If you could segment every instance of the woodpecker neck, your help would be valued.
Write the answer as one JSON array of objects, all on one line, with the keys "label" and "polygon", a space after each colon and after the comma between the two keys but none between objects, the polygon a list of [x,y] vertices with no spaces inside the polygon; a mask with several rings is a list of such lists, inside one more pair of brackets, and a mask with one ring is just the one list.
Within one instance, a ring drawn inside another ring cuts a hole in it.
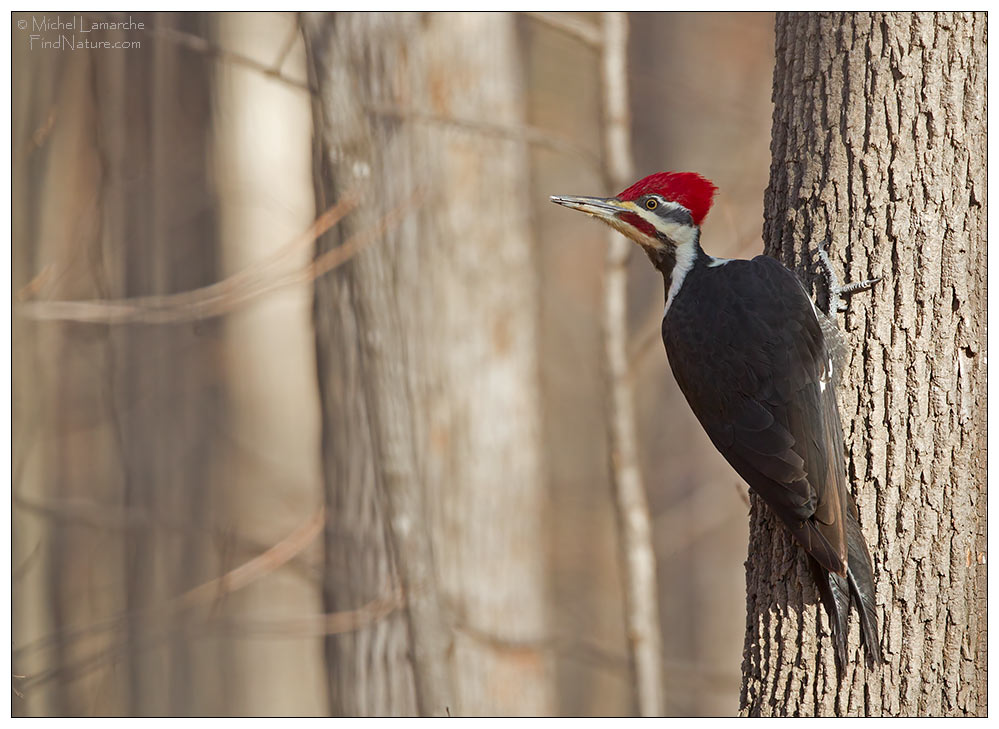
[{"label": "woodpecker neck", "polygon": [[678,293],[687,275],[699,261],[703,264],[707,257],[699,245],[700,230],[695,228],[696,232],[687,242],[676,245],[668,245],[653,249],[646,247],[646,253],[655,267],[662,273],[666,289],[666,298],[665,313]]}]

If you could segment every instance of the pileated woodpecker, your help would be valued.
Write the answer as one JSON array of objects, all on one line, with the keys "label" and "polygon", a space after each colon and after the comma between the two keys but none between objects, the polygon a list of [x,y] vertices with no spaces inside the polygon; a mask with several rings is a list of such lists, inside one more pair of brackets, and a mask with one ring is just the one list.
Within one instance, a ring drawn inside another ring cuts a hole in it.
[{"label": "pileated woodpecker", "polygon": [[700,225],[710,209],[716,186],[696,173],[665,173],[648,176],[612,198],[552,196],[550,201],[597,217],[640,245],[663,276],[667,293],[661,331],[671,369],[691,408],[716,448],[783,522],[803,547],[831,623],[839,669],[846,665],[847,618],[852,598],[859,612],[863,645],[871,663],[881,663],[871,559],[858,522],[858,509],[847,487],[842,429],[835,392],[838,331],[834,318],[842,296],[871,286],[876,280],[840,287],[824,250],[819,252],[829,276],[829,303],[825,314],[816,307],[795,275],[773,258],[761,255],[749,260],[713,258],[700,247]]}]

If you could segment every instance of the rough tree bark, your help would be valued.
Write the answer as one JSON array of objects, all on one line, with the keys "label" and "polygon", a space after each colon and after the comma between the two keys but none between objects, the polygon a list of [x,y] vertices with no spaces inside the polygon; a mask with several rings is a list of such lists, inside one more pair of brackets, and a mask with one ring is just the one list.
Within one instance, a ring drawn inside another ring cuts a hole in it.
[{"label": "rough tree bark", "polygon": [[859,657],[857,614],[851,615],[851,662],[838,684],[829,632],[800,551],[757,498],[753,501],[750,556],[747,562],[748,613],[741,703],[745,715],[867,714],[872,715],[985,715],[986,707],[985,536],[985,397],[986,227],[985,125],[986,19],[984,14],[782,14],[777,20],[771,181],[765,203],[767,250],[811,282],[821,279],[814,252],[830,240],[832,257],[849,278],[884,277],[871,294],[856,296],[842,321],[848,352],[839,388],[850,478],[874,561],[878,612],[885,666],[870,671]]},{"label": "rough tree bark", "polygon": [[320,242],[320,252],[356,233],[375,229],[384,214],[400,213],[377,244],[316,285],[315,314],[323,415],[323,456],[331,523],[325,591],[327,610],[354,608],[401,585],[406,615],[330,640],[331,702],[334,713],[547,714],[553,710],[551,658],[543,649],[547,637],[537,340],[537,288],[526,211],[527,162],[513,17],[484,14],[336,14],[305,17],[303,24],[316,88],[317,181],[320,207],[357,191],[361,207]]}]

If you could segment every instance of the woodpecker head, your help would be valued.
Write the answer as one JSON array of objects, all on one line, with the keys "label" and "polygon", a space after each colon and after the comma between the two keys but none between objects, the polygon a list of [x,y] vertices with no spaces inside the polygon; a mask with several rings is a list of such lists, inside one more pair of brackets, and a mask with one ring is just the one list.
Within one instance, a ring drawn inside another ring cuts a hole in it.
[{"label": "woodpecker head", "polygon": [[675,248],[696,245],[701,224],[710,209],[716,189],[715,185],[698,174],[690,172],[663,172],[648,176],[632,185],[615,197],[607,198],[568,196],[550,196],[552,202],[583,212],[598,218],[641,245],[654,262],[665,256],[675,258]]}]

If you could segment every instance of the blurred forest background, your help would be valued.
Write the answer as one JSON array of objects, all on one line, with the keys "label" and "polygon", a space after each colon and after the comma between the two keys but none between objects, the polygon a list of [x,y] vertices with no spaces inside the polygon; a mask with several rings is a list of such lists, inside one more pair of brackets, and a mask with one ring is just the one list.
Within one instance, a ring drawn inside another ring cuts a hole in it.
[{"label": "blurred forest background", "polygon": [[[343,196],[316,183],[337,160],[314,161],[315,87],[299,16],[292,14],[164,14],[132,15],[145,29],[94,32],[93,39],[138,41],[139,48],[69,52],[30,46],[26,30],[13,33],[13,319],[12,655],[14,715],[293,715],[413,713],[410,679],[383,681],[406,610],[390,575],[351,542],[353,531],[382,530],[379,507],[337,514],[330,464],[344,441],[368,427],[351,408],[333,412],[329,404],[357,394],[321,379],[352,356],[315,331],[335,309],[312,310],[319,285],[343,293],[347,265],[327,273],[311,262],[339,230],[323,212]],[[448,223],[465,258],[437,258],[436,240],[423,240],[415,258],[426,285],[396,289],[420,312],[437,310],[446,327],[455,301],[434,288],[441,267],[472,268],[498,230],[519,229],[529,246],[482,275],[463,295],[518,302],[513,324],[488,330],[500,350],[525,351],[517,367],[534,389],[506,391],[503,379],[480,376],[474,355],[433,382],[441,403],[454,391],[529,408],[530,461],[519,465],[524,446],[512,440],[482,462],[493,474],[471,484],[455,449],[481,443],[477,423],[450,419],[451,439],[434,429],[414,446],[433,449],[443,466],[425,471],[427,497],[443,515],[418,526],[457,523],[453,551],[490,531],[490,518],[525,530],[510,575],[534,599],[489,603],[513,559],[490,544],[447,554],[449,532],[434,536],[444,593],[466,593],[449,628],[459,632],[457,678],[467,695],[464,713],[618,715],[636,713],[624,621],[621,564],[612,497],[600,321],[605,229],[548,202],[549,194],[614,194],[606,188],[597,15],[454,15],[413,18],[414,27],[440,41],[438,73],[425,92],[437,107],[416,122],[444,159],[465,149],[452,187],[439,170],[409,199],[375,168],[352,213],[374,233],[349,263],[362,272],[396,250],[379,238],[473,187],[472,208]],[[629,263],[629,333],[641,469],[651,509],[668,714],[727,715],[737,713],[744,629],[748,499],[743,484],[712,448],[673,383],[659,337],[663,282],[637,250]],[[635,177],[666,169],[699,171],[721,188],[704,230],[705,249],[715,256],[746,257],[761,253],[762,199],[768,177],[774,20],[770,14],[631,14],[627,73]],[[468,24],[502,42],[510,113],[461,124],[462,83],[487,88],[494,66],[446,59],[447,39]],[[469,627],[481,602],[510,633],[494,640]],[[391,75],[420,74],[420,51],[403,48]],[[499,121],[531,132],[476,148]],[[517,191],[516,204],[488,195],[504,160],[503,184]],[[488,501],[507,487],[521,491],[519,506]],[[383,463],[372,456],[355,465],[364,480]],[[398,206],[378,230],[383,196]],[[367,596],[337,581],[378,583]],[[341,46],[331,43],[322,60],[335,65]],[[340,68],[344,80],[365,69]]]}]

